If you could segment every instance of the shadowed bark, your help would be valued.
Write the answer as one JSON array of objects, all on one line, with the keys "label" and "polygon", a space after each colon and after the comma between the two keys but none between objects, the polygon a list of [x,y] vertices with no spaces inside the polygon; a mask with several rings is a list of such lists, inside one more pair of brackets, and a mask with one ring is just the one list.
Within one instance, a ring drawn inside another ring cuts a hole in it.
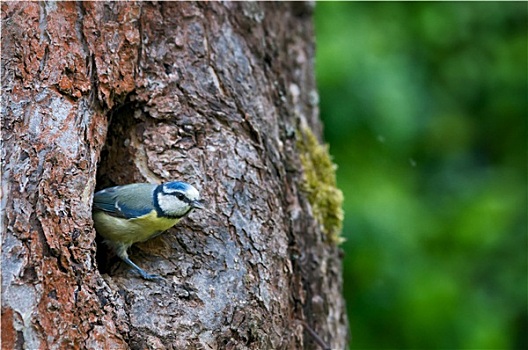
[{"label": "shadowed bark", "polygon": [[[347,326],[342,290],[340,251],[311,199],[318,186],[306,186],[306,160],[311,133],[321,135],[313,68],[314,52],[311,5],[305,3],[71,2],[2,2],[2,14],[2,345],[6,349],[36,348],[231,349],[319,349],[325,342],[333,349],[346,348]],[[91,216],[91,202],[95,189],[134,182],[163,182],[173,180],[187,181],[199,189],[209,210],[195,212],[159,238],[131,248],[130,257],[142,267],[165,278],[162,282],[145,281],[109,256],[105,246],[97,242]],[[341,219],[341,211],[331,214]]]}]

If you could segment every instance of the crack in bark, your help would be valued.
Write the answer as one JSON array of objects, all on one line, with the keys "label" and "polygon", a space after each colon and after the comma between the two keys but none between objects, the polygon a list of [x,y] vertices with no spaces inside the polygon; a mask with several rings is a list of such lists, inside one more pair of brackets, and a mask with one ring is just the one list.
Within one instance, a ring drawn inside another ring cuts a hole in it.
[{"label": "crack in bark", "polygon": [[143,11],[143,3],[139,1],[139,8],[138,25],[139,39],[138,52],[137,57],[136,68],[134,71],[134,79],[137,83],[137,80],[140,74],[141,68],[141,64],[143,53],[143,17],[142,19]]},{"label": "crack in bark", "polygon": [[48,48],[51,41],[50,36],[47,30],[47,19],[46,2],[39,2],[39,19],[40,39],[40,43],[45,41],[46,45],[44,57],[42,58],[40,63],[39,74],[43,69],[47,60]]}]

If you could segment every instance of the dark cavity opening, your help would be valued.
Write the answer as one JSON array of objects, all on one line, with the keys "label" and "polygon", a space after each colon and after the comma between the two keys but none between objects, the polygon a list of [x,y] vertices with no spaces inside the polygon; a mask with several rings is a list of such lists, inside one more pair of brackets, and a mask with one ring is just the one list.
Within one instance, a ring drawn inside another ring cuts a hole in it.
[{"label": "dark cavity opening", "polygon": [[[131,145],[137,138],[137,131],[141,121],[134,118],[134,113],[137,109],[135,103],[129,101],[115,108],[109,114],[110,120],[105,144],[102,149],[96,177],[96,192],[106,188],[141,181],[141,176],[134,165],[134,149]],[[120,266],[119,262],[121,261],[109,247],[103,242],[103,238],[97,233],[96,240],[97,247],[96,254],[96,258],[98,269],[101,274],[113,272],[116,268]]]}]

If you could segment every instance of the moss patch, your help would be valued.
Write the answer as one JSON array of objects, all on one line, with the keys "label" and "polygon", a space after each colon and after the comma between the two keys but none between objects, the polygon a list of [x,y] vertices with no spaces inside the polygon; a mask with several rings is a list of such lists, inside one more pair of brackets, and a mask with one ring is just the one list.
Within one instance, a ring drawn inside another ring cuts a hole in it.
[{"label": "moss patch", "polygon": [[304,171],[304,181],[302,189],[306,192],[313,211],[314,216],[321,225],[323,231],[331,242],[335,244],[341,244],[344,240],[341,236],[342,224],[344,215],[342,207],[343,201],[343,196],[342,191],[337,188],[335,171],[336,167],[332,160],[328,150],[328,145],[321,145],[314,134],[308,127],[304,126],[297,135],[297,146],[300,152],[300,158]]}]

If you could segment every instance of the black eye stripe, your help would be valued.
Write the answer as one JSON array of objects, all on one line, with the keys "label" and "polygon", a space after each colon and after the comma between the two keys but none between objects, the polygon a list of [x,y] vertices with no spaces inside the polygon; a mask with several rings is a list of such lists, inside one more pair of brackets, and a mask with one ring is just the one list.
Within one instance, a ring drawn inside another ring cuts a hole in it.
[{"label": "black eye stripe", "polygon": [[166,189],[160,186],[160,188],[161,192],[165,195],[172,196],[174,196],[180,200],[190,205],[193,201],[192,200],[188,198],[186,194],[178,190],[166,191]]},{"label": "black eye stripe", "polygon": [[186,197],[185,194],[180,191],[167,191],[164,189],[162,189],[162,193],[166,195],[173,196],[175,196],[179,198],[182,197]]},{"label": "black eye stripe", "polygon": [[190,201],[183,193],[179,192],[174,192],[176,193],[170,193],[170,195],[176,196],[178,199],[183,201],[187,203],[191,202]]}]

